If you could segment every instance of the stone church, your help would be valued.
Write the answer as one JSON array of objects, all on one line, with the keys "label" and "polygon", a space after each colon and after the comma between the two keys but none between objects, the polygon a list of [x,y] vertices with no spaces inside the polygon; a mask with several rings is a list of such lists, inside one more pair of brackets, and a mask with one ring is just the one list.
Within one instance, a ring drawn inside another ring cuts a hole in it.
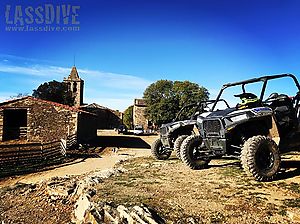
[{"label": "stone church", "polygon": [[63,81],[68,84],[70,90],[73,94],[73,97],[75,97],[74,104],[75,107],[79,107],[83,105],[83,98],[84,82],[79,76],[77,70],[75,66],[73,66],[70,74],[67,79],[65,77]]},{"label": "stone church", "polygon": [[64,83],[67,83],[71,92],[73,93],[74,101],[74,106],[81,109],[82,110],[95,114],[97,117],[96,125],[97,123],[97,129],[112,129],[118,127],[122,122],[123,113],[102,106],[95,103],[89,104],[84,104],[83,100],[84,84],[84,80],[82,80],[79,76],[77,69],[75,66],[73,66],[69,75],[68,78],[64,78]]}]

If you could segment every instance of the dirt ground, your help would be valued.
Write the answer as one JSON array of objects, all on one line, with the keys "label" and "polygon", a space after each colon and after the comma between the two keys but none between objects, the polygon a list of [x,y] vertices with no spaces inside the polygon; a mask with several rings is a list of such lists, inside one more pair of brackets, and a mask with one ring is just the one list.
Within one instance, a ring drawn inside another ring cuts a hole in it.
[{"label": "dirt ground", "polygon": [[[37,188],[35,183],[57,176],[63,176],[68,174],[79,175],[78,179],[85,173],[108,168],[114,166],[115,162],[126,158],[127,160],[117,164],[128,171],[105,180],[95,186],[96,193],[91,200],[97,204],[107,203],[127,206],[144,204],[153,209],[168,223],[300,223],[300,154],[286,155],[283,160],[282,166],[286,169],[275,181],[264,183],[254,181],[251,177],[246,176],[240,166],[239,161],[232,158],[225,158],[212,161],[208,169],[192,171],[173,155],[169,160],[163,161],[154,160],[150,155],[149,147],[156,136],[145,136],[141,138],[132,136],[115,136],[111,133],[97,140],[106,147],[96,158],[78,158],[78,162],[35,173],[7,178],[0,180],[0,219],[0,223],[70,223],[72,210],[75,204],[67,200],[57,200],[48,197],[46,188]],[[132,148],[126,146],[133,141]],[[117,143],[117,147],[113,146]]]},{"label": "dirt ground", "polygon": [[295,168],[289,168],[286,173],[279,176],[280,179],[272,182],[265,183],[257,182],[246,175],[240,167],[239,161],[228,158],[213,161],[208,169],[195,171],[188,168],[179,160],[174,157],[166,161],[156,161],[152,157],[138,158],[125,162],[122,166],[129,171],[121,175],[106,180],[97,186],[97,195],[92,199],[98,203],[109,202],[115,204],[123,204],[127,206],[143,203],[157,211],[164,219],[168,223],[193,223],[192,220],[196,223],[300,223],[300,191],[299,176],[294,175]]}]

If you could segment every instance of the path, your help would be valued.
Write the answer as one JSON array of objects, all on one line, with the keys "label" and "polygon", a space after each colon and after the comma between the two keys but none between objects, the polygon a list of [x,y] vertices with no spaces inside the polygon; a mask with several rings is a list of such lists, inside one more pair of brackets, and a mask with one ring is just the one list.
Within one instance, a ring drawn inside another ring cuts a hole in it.
[{"label": "path", "polygon": [[[137,157],[150,156],[150,150],[146,148],[127,148],[123,147],[116,153],[108,152],[103,154],[98,158],[87,158],[85,159],[81,158],[73,161],[70,165],[66,164],[60,167],[45,171],[38,172],[19,176],[16,176],[0,181],[0,188],[5,186],[9,186],[18,183],[37,183],[41,181],[49,179],[53,177],[61,177],[67,175],[79,175],[90,172],[98,170],[102,170],[111,168],[115,165],[117,161],[130,158]],[[157,136],[142,136],[140,139],[150,145]],[[117,135],[112,131],[106,131],[106,136],[110,137],[114,136],[119,139],[123,139],[125,136],[121,135]],[[128,139],[132,138],[132,141],[138,137],[133,136],[127,136]]]},{"label": "path", "polygon": [[53,177],[62,177],[66,175],[79,175],[90,172],[98,170],[102,170],[111,168],[115,165],[117,161],[134,157],[150,156],[150,149],[129,149],[127,150],[122,150],[116,154],[108,155],[103,156],[99,158],[88,158],[84,160],[80,159],[76,160],[73,164],[53,169],[53,170],[44,171],[15,177],[7,179],[1,182],[0,183],[0,187],[12,185],[18,183],[37,183],[41,181],[49,179]]}]

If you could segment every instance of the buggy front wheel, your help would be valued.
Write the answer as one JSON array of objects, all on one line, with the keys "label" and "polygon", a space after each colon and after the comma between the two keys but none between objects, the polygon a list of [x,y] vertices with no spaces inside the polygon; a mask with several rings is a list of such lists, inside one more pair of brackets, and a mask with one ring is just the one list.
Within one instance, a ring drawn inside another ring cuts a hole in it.
[{"label": "buggy front wheel", "polygon": [[265,136],[259,135],[258,136],[254,136],[248,139],[245,143],[242,149],[241,156],[241,163],[245,171],[259,181],[269,181],[274,179],[278,172],[280,168],[280,164],[281,160],[278,147],[276,143],[271,139]]},{"label": "buggy front wheel", "polygon": [[206,155],[207,152],[205,148],[201,147],[202,143],[202,138],[198,135],[191,135],[186,138],[183,142],[181,148],[181,158],[184,163],[189,167],[196,170],[199,169],[206,168],[210,160]]}]

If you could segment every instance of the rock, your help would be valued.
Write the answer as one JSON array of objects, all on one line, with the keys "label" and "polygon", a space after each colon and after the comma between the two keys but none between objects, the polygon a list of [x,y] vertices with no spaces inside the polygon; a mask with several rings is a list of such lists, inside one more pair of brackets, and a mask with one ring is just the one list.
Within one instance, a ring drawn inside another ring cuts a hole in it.
[{"label": "rock", "polygon": [[[117,168],[119,169],[109,169],[101,171],[95,172],[87,176],[83,179],[77,184],[76,189],[75,186],[72,194],[72,198],[76,200],[76,198],[82,194],[87,190],[89,191],[90,187],[100,183],[104,180],[103,179],[111,177],[113,175],[117,175],[117,174],[125,172],[126,170],[122,168]],[[93,192],[89,192],[91,193],[91,196],[93,196]]]},{"label": "rock", "polygon": [[103,218],[99,212],[96,208],[94,208],[86,212],[85,216],[84,223],[91,223],[93,224],[104,223],[102,222]]},{"label": "rock", "polygon": [[49,187],[48,185],[47,189],[47,193],[51,196],[58,196],[65,197],[69,195],[68,193],[68,189],[67,189],[63,186]]},{"label": "rock", "polygon": [[115,223],[117,220],[113,217],[113,213],[114,213],[113,209],[110,205],[106,204],[103,207],[104,215],[103,219],[104,223]]},{"label": "rock", "polygon": [[128,224],[132,224],[134,223],[134,219],[133,218],[129,213],[128,209],[125,206],[121,205],[117,207],[117,212],[119,213],[119,217],[122,223],[122,221],[125,221],[125,223],[127,222]]},{"label": "rock", "polygon": [[148,208],[144,207],[146,206],[139,207],[141,206],[134,206],[133,208],[140,216],[140,217],[146,221],[151,224],[157,224],[158,222],[154,220],[154,219],[151,213]]},{"label": "rock", "polygon": [[137,223],[142,224],[149,224],[143,220],[135,211],[131,211],[130,216],[131,214],[131,216]]},{"label": "rock", "polygon": [[[100,223],[114,223],[119,224],[123,223],[134,224],[155,224],[164,223],[164,221],[158,216],[153,217],[152,214],[147,207],[143,206],[125,207],[124,205],[120,205],[116,207],[113,206],[108,204],[104,204],[101,210],[101,207],[100,209],[101,211],[94,209],[100,214],[95,216],[100,218],[97,219],[99,224]],[[92,219],[88,221],[92,222]]]},{"label": "rock", "polygon": [[72,194],[75,190],[77,185],[76,184],[75,180],[70,180],[70,178],[68,177],[61,178],[55,177],[56,178],[52,178],[51,181],[46,183],[46,190],[48,194],[48,195],[52,196],[67,197]]},{"label": "rock", "polygon": [[75,187],[73,194],[72,192],[71,198],[76,200],[76,198],[83,194],[83,193],[86,188],[87,187],[85,182],[83,181],[81,181],[77,184],[76,189]]},{"label": "rock", "polygon": [[84,194],[78,199],[75,205],[74,215],[75,220],[73,220],[77,223],[81,223],[85,220],[85,216],[88,211],[93,207],[90,201],[89,200],[88,196]]},{"label": "rock", "polygon": [[186,222],[190,224],[196,224],[196,222],[194,218],[192,217],[188,218],[187,218]]},{"label": "rock", "polygon": [[59,199],[57,196],[51,195],[50,197],[51,201],[55,201]]}]

